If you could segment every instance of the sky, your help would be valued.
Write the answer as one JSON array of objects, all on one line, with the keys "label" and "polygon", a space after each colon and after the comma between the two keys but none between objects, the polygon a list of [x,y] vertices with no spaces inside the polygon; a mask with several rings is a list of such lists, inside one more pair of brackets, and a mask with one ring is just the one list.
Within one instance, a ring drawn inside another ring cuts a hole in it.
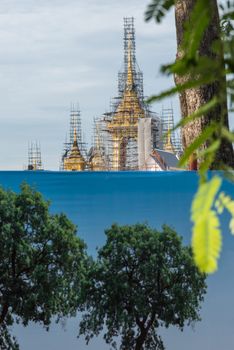
[{"label": "sky", "polygon": [[[149,0],[21,0],[0,0],[0,94],[1,98],[0,111],[0,170],[22,170],[27,161],[28,143],[32,141],[41,142],[42,158],[45,169],[58,170],[63,144],[68,128],[70,107],[71,103],[79,104],[85,140],[89,145],[91,141],[93,118],[100,116],[109,109],[111,98],[117,95],[117,75],[123,63],[123,17],[135,17],[137,61],[144,74],[144,86],[147,97],[173,85],[172,78],[164,77],[159,73],[160,65],[174,61],[176,52],[176,43],[173,13],[170,13],[162,24],[157,26],[155,22],[145,23],[144,14]],[[179,106],[177,97],[157,104],[152,109],[160,114],[162,106],[169,107],[173,104],[176,120],[179,116]]]},{"label": "sky", "polygon": [[[174,228],[178,234],[183,236],[183,244],[191,244],[191,232],[190,209],[193,196],[196,190],[198,181],[197,174],[193,172],[119,172],[115,173],[65,172],[8,172],[0,172],[0,182],[4,187],[19,191],[19,184],[25,181],[34,186],[52,203],[51,210],[55,213],[64,212],[78,227],[78,234],[87,244],[89,254],[96,255],[96,246],[101,247],[105,242],[104,230],[113,223],[124,224],[134,224],[138,222],[147,222],[150,226],[160,230],[162,225],[166,224]],[[222,251],[219,261],[219,268],[217,272],[209,277],[207,294],[202,304],[201,315],[202,321],[195,324],[194,328],[186,326],[182,334],[176,327],[159,330],[166,345],[166,350],[234,350],[234,334],[233,330],[234,318],[234,275],[233,271],[234,261],[234,239],[228,228],[230,217],[224,213],[222,217],[222,228],[223,242]],[[85,345],[84,338],[77,339],[79,317],[67,320],[65,326],[52,324],[50,331],[46,332],[42,326],[30,323],[29,327],[15,326],[11,332],[16,335],[22,350],[94,350],[109,350],[101,336],[93,339],[89,346]],[[225,181],[221,189],[234,198],[234,185]]]}]

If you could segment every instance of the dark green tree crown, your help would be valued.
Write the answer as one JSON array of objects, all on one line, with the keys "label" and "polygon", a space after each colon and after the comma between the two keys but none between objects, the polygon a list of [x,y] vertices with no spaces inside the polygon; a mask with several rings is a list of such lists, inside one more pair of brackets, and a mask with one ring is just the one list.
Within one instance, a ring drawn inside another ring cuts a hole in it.
[{"label": "dark green tree crown", "polygon": [[118,348],[114,337],[121,336],[120,349],[164,349],[161,339],[157,333],[158,327],[173,325],[177,326],[182,330],[185,324],[189,324],[200,319],[199,313],[200,307],[206,288],[205,275],[200,274],[197,268],[194,264],[190,248],[182,246],[182,240],[169,226],[164,226],[161,232],[151,229],[147,224],[139,224],[131,226],[122,226],[114,225],[106,231],[107,241],[103,248],[99,249],[97,262],[93,264],[89,279],[93,282],[87,287],[86,312],[81,323],[80,334],[85,334],[87,342],[93,337],[105,329],[104,339],[115,348]]},{"label": "dark green tree crown", "polygon": [[[86,258],[85,245],[76,235],[77,227],[63,214],[50,214],[49,209],[49,202],[45,201],[39,193],[25,184],[21,186],[21,192],[18,194],[0,189],[0,317],[0,324],[1,330],[0,338],[3,345],[7,338],[3,336],[10,332],[8,328],[15,320],[25,325],[30,321],[39,322],[48,327],[53,316],[61,317],[75,312],[72,306],[78,302],[80,286],[84,275],[84,266]],[[6,347],[2,345],[1,349],[10,349],[14,347]]]}]

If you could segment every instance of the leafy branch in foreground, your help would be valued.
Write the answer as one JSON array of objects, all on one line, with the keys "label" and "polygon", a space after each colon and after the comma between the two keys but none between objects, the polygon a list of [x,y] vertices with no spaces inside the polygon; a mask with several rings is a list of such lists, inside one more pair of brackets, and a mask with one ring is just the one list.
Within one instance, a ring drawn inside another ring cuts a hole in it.
[{"label": "leafy branch in foreground", "polygon": [[[233,202],[229,196],[223,194],[215,201],[221,186],[222,179],[216,176],[212,179],[208,179],[208,169],[223,170],[226,177],[233,180],[234,156],[232,143],[234,142],[234,132],[229,129],[227,102],[227,96],[232,106],[234,99],[234,29],[233,25],[234,15],[234,2],[227,1],[225,7],[222,3],[220,7],[222,12],[221,19],[219,16],[217,0],[174,0],[169,3],[165,0],[153,0],[147,9],[145,17],[147,21],[153,18],[159,23],[170,8],[175,5],[177,41],[177,58],[175,63],[162,66],[161,71],[165,74],[174,76],[176,86],[165,91],[156,96],[152,96],[148,101],[150,103],[175,94],[179,94],[182,114],[182,119],[175,128],[181,127],[184,153],[180,160],[180,165],[185,166],[195,156],[199,165],[200,184],[192,205],[193,236],[192,243],[195,260],[200,270],[209,273],[214,272],[217,267],[217,261],[221,247],[221,230],[215,203],[219,203],[219,211],[225,207],[232,216],[230,226],[231,232],[234,226],[233,213]],[[204,205],[208,210],[203,210]],[[212,196],[211,193],[217,194]]]}]

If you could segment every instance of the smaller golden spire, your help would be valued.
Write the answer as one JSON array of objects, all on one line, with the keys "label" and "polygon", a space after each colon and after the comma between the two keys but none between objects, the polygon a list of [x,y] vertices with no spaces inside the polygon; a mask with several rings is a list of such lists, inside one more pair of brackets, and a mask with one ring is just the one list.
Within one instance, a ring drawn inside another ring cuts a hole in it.
[{"label": "smaller golden spire", "polygon": [[64,168],[65,170],[78,171],[83,171],[85,168],[86,163],[79,149],[77,139],[77,135],[76,128],[74,128],[74,135],[73,146],[72,146],[70,154],[64,160]]},{"label": "smaller golden spire", "polygon": [[70,157],[73,156],[79,156],[77,157],[81,156],[81,155],[78,145],[77,139],[77,135],[76,128],[74,128],[74,136],[73,145],[71,151],[71,153]]},{"label": "smaller golden spire", "polygon": [[167,139],[167,141],[164,147],[164,150],[169,152],[173,153],[175,152],[174,147],[171,140],[171,131],[168,126]]}]

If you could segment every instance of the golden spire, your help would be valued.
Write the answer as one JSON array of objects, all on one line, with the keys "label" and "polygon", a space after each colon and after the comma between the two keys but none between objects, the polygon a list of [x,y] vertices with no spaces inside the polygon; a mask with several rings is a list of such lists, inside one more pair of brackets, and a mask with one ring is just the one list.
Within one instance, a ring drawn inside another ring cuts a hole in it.
[{"label": "golden spire", "polygon": [[132,44],[130,36],[128,39],[128,60],[127,77],[127,81],[126,86],[127,90],[132,90],[134,85],[133,64],[132,66]]},{"label": "golden spire", "polygon": [[73,146],[72,146],[70,154],[64,160],[64,170],[79,171],[83,171],[85,168],[85,161],[79,149],[77,139],[77,135],[76,128],[74,128],[74,135]]},{"label": "golden spire", "polygon": [[118,124],[117,127],[124,124],[134,124],[137,128],[137,122],[138,118],[141,118],[145,116],[145,113],[141,105],[137,90],[135,87],[134,76],[134,70],[132,53],[133,49],[132,44],[132,39],[129,33],[127,40],[128,40],[127,61],[127,70],[126,75],[125,90],[123,94],[122,98],[116,110],[113,120],[115,124]]},{"label": "golden spire", "polygon": [[73,157],[75,156],[82,157],[79,149],[77,139],[77,135],[76,128],[74,128],[74,137],[72,149],[71,148],[71,153],[69,157]]},{"label": "golden spire", "polygon": [[167,139],[167,141],[164,147],[164,150],[169,152],[174,153],[174,147],[171,140],[171,131],[168,126]]}]

